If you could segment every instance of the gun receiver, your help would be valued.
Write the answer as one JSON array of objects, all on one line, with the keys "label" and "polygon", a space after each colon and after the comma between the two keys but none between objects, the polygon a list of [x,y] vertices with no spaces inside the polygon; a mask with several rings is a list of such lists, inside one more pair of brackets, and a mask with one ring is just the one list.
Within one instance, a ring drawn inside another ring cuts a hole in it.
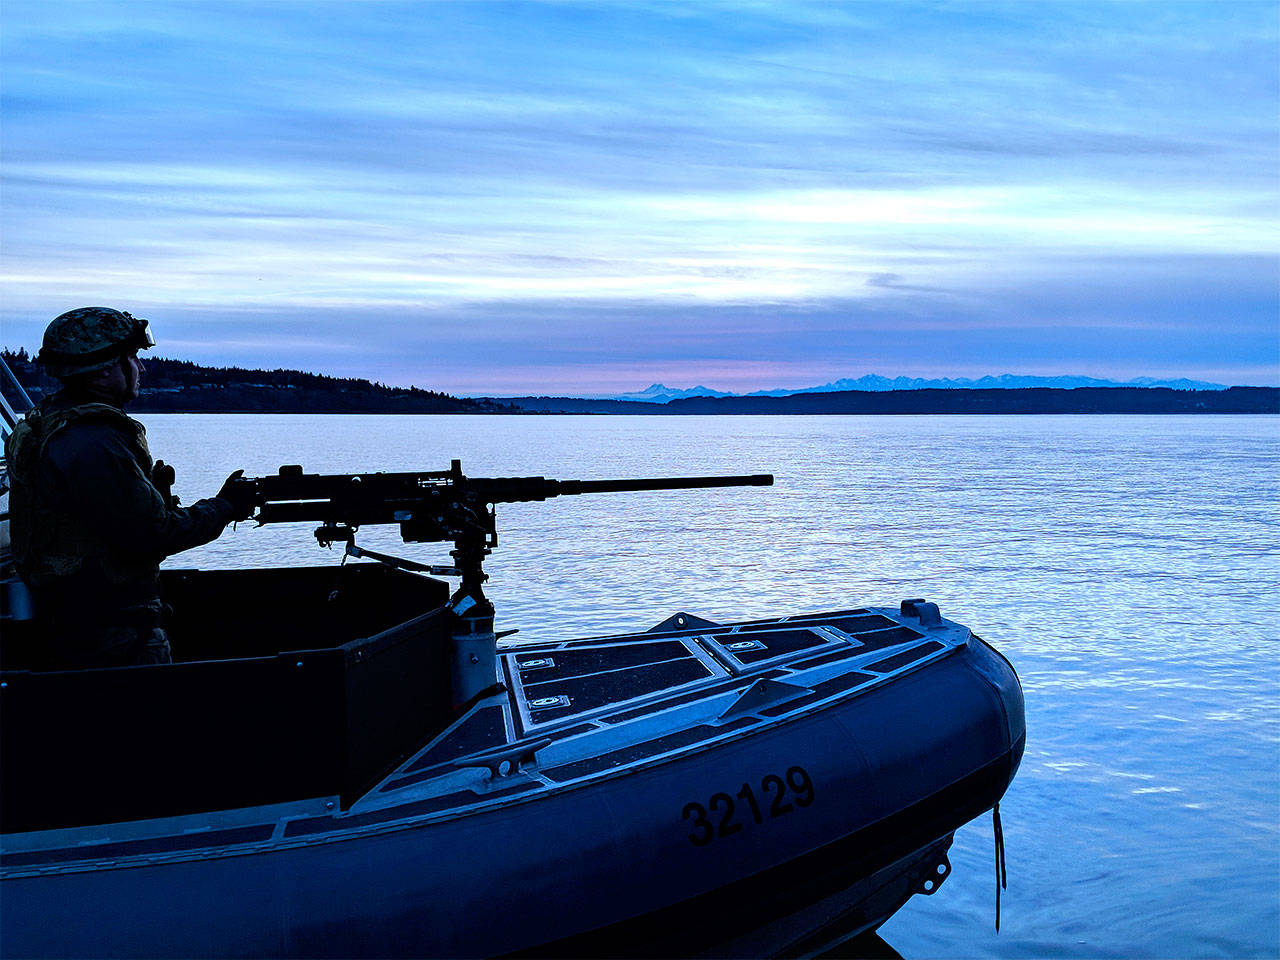
[{"label": "gun receiver", "polygon": [[560,496],[613,492],[666,490],[773,484],[772,475],[592,480],[561,480],[539,477],[468,478],[462,474],[460,461],[455,460],[448,471],[324,475],[303,473],[301,466],[282,466],[278,475],[255,479],[259,508],[255,518],[259,524],[306,521],[323,523],[316,536],[322,541],[349,540],[348,533],[362,525],[398,523],[404,542],[460,541],[482,538],[484,547],[497,546],[494,505],[498,503],[543,501]]}]

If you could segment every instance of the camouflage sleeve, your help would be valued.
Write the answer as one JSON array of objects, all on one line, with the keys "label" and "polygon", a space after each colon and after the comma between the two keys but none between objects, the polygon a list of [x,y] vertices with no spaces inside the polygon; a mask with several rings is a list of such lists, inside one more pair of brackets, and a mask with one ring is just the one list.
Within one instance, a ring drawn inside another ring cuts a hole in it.
[{"label": "camouflage sleeve", "polygon": [[123,549],[158,561],[173,554],[215,540],[232,518],[233,508],[227,501],[217,498],[201,500],[188,507],[169,507],[119,431],[106,424],[82,424],[50,439],[44,463],[53,474],[50,479],[71,512],[92,531]]}]

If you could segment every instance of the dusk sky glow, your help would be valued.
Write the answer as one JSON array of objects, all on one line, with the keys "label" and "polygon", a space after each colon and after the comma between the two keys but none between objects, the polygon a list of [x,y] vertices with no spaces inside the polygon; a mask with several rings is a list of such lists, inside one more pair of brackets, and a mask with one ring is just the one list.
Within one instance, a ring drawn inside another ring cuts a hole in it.
[{"label": "dusk sky glow", "polygon": [[252,367],[292,367],[471,394],[598,394],[637,390],[652,382],[733,390],[806,386],[869,373],[928,377],[1000,374],[1185,377],[1237,384],[1280,384],[1280,6],[1274,2],[794,3],[129,2],[6,1],[0,9],[0,254],[2,343],[34,349],[49,318],[76,305],[112,305],[151,319],[162,356]]}]

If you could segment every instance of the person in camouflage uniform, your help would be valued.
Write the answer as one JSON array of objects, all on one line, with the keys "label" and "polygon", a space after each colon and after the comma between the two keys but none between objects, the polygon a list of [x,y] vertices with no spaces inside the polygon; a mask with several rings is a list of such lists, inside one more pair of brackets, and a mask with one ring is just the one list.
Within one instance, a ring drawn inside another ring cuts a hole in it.
[{"label": "person in camouflage uniform", "polygon": [[10,527],[15,566],[33,595],[45,669],[73,669],[171,662],[170,645],[161,624],[159,565],[167,556],[214,540],[232,520],[248,518],[254,507],[253,486],[234,472],[216,496],[182,508],[167,492],[173,469],[152,461],[143,425],[125,414],[123,407],[138,396],[143,367],[137,352],[154,344],[147,322],[108,307],[85,307],[62,314],[47,327],[38,359],[63,387],[36,405],[16,427],[4,446],[10,475]]}]

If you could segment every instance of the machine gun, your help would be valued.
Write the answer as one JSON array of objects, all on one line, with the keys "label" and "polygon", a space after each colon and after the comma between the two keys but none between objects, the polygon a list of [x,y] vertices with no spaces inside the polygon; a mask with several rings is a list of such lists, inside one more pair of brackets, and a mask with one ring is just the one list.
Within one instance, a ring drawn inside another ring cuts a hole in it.
[{"label": "machine gun", "polygon": [[[460,576],[462,582],[448,604],[454,616],[454,700],[459,705],[493,683],[497,641],[493,631],[493,608],[483,594],[483,560],[497,544],[496,503],[543,501],[560,496],[594,493],[772,485],[771,474],[677,478],[562,480],[534,477],[469,478],[463,475],[460,462],[453,459],[449,471],[321,475],[304,473],[300,466],[281,466],[278,475],[240,481],[255,486],[257,511],[253,519],[260,524],[307,521],[320,523],[314,534],[322,545],[344,542],[347,556],[366,556],[404,568]],[[454,568],[431,567],[356,548],[354,533],[362,525],[397,523],[404,542],[453,542]]]}]

